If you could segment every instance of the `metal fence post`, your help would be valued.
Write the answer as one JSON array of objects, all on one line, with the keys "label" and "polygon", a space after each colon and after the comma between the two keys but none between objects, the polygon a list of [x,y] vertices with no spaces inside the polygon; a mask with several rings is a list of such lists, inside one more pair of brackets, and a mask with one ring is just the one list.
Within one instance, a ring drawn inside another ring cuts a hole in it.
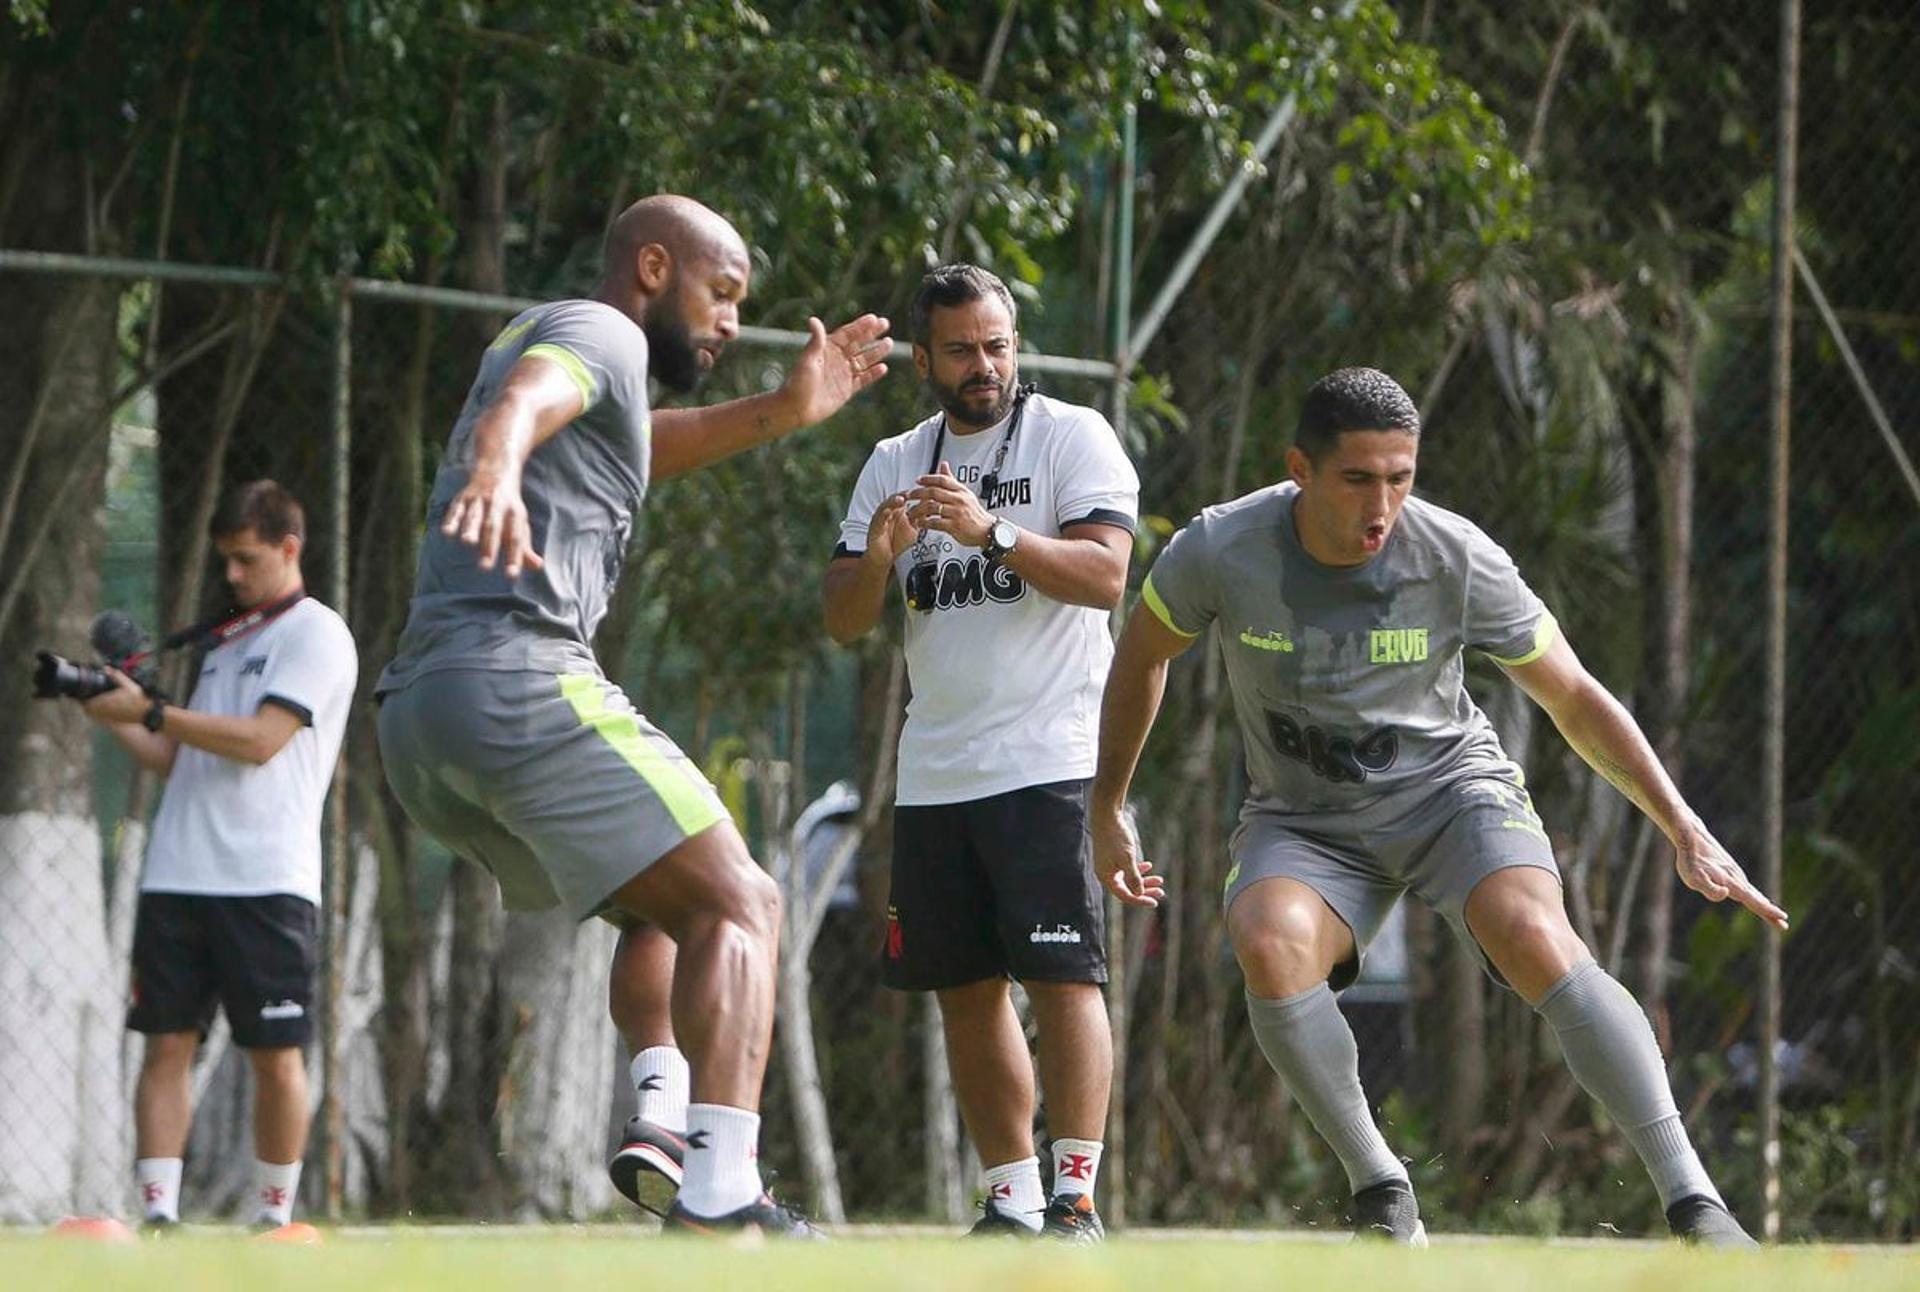
[{"label": "metal fence post", "polygon": [[[1790,454],[1793,267],[1800,23],[1800,0],[1781,0],[1778,130],[1772,256],[1770,409],[1771,475],[1765,710],[1763,748],[1763,888],[1777,900],[1781,898],[1784,840],[1784,751]],[[1778,1049],[1782,1030],[1782,935],[1769,925],[1763,939],[1759,1102],[1763,1236],[1777,1241],[1781,1228]]]},{"label": "metal fence post", "polygon": [[[329,795],[327,834],[329,847],[325,886],[325,1005],[322,1045],[323,1099],[322,1103],[324,1212],[330,1220],[339,1220],[343,1210],[345,1105],[341,1093],[343,1010],[348,889],[346,878],[352,857],[348,826],[348,742],[343,740]],[[351,427],[351,280],[344,275],[335,280],[329,423],[330,542],[329,597],[334,608],[351,626],[348,564]]]}]

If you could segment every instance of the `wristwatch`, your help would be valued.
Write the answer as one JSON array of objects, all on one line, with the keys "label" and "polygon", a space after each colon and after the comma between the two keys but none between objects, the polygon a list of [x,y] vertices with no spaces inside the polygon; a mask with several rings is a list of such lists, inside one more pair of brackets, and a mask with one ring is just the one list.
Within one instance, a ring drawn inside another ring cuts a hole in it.
[{"label": "wristwatch", "polygon": [[1000,559],[1010,554],[1016,549],[1021,531],[1012,521],[1002,518],[994,518],[989,530],[987,542],[983,550],[988,559]]},{"label": "wristwatch", "polygon": [[164,711],[167,706],[165,702],[156,698],[141,719],[141,725],[151,732],[159,733],[164,723]]}]

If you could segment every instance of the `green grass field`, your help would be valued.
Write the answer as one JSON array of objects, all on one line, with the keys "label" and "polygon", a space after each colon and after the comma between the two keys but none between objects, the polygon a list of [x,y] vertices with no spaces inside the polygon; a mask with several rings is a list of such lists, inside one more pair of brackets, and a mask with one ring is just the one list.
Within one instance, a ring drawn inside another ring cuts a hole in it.
[{"label": "green grass field", "polygon": [[398,1230],[332,1234],[322,1246],[279,1247],[216,1234],[120,1246],[18,1233],[0,1238],[0,1286],[15,1289],[231,1289],[235,1292],[364,1292],[388,1288],[482,1292],[487,1289],[752,1289],[886,1289],[891,1292],[993,1289],[999,1292],[1173,1292],[1283,1287],[1322,1292],[1601,1292],[1766,1292],[1826,1288],[1879,1292],[1920,1288],[1920,1249],[1796,1247],[1733,1256],[1637,1242],[1550,1245],[1517,1240],[1439,1240],[1424,1253],[1244,1235],[1134,1237],[1088,1251],[1005,1242],[967,1244],[952,1238],[857,1238],[816,1245],[766,1244],[757,1248],[555,1227],[450,1235]]}]

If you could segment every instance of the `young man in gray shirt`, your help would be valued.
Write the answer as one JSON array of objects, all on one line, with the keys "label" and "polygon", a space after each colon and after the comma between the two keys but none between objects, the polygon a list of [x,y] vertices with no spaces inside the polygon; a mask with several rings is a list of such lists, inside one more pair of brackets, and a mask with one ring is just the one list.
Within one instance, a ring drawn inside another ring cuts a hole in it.
[{"label": "young man in gray shirt", "polygon": [[1445,917],[1553,1028],[1573,1075],[1623,1129],[1653,1177],[1674,1234],[1711,1245],[1752,1246],[1703,1169],[1682,1125],[1650,1025],[1629,992],[1601,968],[1567,921],[1555,857],[1516,767],[1464,686],[1463,652],[1477,649],[1497,661],[1550,716],[1571,745],[1668,835],[1682,881],[1714,902],[1731,898],[1782,929],[1787,915],[1756,889],[1681,796],[1631,716],[1587,671],[1506,553],[1467,520],[1411,496],[1421,421],[1408,395],[1384,373],[1356,367],[1329,374],[1309,391],[1288,462],[1291,480],[1205,510],[1160,555],[1123,634],[1105,691],[1091,821],[1098,873],[1124,903],[1154,907],[1164,889],[1123,818],[1127,789],[1162,696],[1168,662],[1215,622],[1252,782],[1223,899],[1229,934],[1246,981],[1248,1011],[1261,1048],[1348,1172],[1356,1231],[1423,1246],[1424,1231],[1406,1170],[1375,1128],[1358,1076],[1355,1040],[1335,1002],[1396,900],[1409,889]]}]

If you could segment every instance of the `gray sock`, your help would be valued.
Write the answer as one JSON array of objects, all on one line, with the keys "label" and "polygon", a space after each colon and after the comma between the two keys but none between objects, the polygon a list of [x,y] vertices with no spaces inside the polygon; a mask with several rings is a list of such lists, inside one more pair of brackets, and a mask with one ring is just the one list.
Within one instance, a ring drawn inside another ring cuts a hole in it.
[{"label": "gray sock", "polygon": [[1255,1036],[1266,1058],[1346,1169],[1352,1192],[1392,1179],[1409,1181],[1403,1164],[1388,1148],[1372,1118],[1358,1075],[1358,1052],[1353,1033],[1338,1008],[1334,993],[1324,982],[1299,995],[1278,999],[1245,998]]},{"label": "gray sock", "polygon": [[1647,1018],[1631,994],[1591,959],[1573,968],[1546,993],[1535,1009],[1553,1028],[1569,1068],[1580,1085],[1604,1106],[1638,1153],[1658,1189],[1663,1207],[1694,1193],[1721,1200],[1690,1142],[1672,1095],[1666,1068]]}]

